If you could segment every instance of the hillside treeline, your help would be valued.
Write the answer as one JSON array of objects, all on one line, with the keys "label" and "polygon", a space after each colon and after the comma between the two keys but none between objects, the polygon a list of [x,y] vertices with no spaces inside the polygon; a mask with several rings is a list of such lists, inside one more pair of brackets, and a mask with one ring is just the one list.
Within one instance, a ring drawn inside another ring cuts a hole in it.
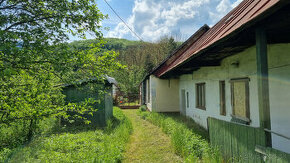
[{"label": "hillside treeline", "polygon": [[[103,51],[109,50],[113,50],[119,53],[117,60],[125,66],[124,68],[114,72],[110,75],[114,77],[118,82],[120,89],[127,94],[138,94],[138,87],[140,83],[147,73],[148,73],[156,66],[165,58],[173,52],[181,43],[176,41],[171,37],[166,36],[161,38],[155,43],[146,42],[138,41],[132,41],[124,39],[108,38],[104,39],[106,42],[103,47]],[[99,42],[96,40],[86,40],[82,41],[71,42],[71,45],[79,49],[86,49],[90,47],[90,45]]]}]

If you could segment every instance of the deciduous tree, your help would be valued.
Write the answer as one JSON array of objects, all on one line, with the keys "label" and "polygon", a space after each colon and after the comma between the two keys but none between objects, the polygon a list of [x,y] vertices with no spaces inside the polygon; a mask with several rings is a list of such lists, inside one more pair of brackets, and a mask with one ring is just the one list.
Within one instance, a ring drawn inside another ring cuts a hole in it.
[{"label": "deciduous tree", "polygon": [[0,0],[0,104],[0,125],[9,124],[18,120],[29,120],[31,129],[37,120],[54,115],[60,115],[65,116],[68,109],[83,112],[88,108],[84,107],[80,108],[69,105],[65,105],[60,85],[66,83],[72,83],[81,79],[97,78],[101,80],[104,75],[112,72],[115,68],[121,65],[114,60],[118,55],[112,51],[101,52],[100,48],[104,43],[98,40],[98,43],[85,50],[79,49],[74,49],[68,46],[67,42],[70,35],[85,39],[85,37],[88,32],[101,41],[102,35],[101,30],[101,21],[107,17],[100,12],[94,0]]}]

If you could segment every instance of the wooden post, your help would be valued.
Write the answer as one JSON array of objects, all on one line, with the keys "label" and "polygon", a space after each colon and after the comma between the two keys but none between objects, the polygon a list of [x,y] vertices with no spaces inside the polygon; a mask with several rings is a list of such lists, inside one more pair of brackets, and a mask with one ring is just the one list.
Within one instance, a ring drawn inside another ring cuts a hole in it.
[{"label": "wooden post", "polygon": [[[265,128],[270,130],[271,128],[270,112],[269,99],[269,91],[268,72],[268,68],[267,47],[267,41],[266,32],[264,28],[260,27],[256,29],[256,47],[257,67],[257,74],[258,94],[259,108],[260,128],[264,130]],[[270,147],[272,143],[271,138],[271,134],[267,132],[263,131],[265,132],[265,140],[262,145],[264,145]]]}]

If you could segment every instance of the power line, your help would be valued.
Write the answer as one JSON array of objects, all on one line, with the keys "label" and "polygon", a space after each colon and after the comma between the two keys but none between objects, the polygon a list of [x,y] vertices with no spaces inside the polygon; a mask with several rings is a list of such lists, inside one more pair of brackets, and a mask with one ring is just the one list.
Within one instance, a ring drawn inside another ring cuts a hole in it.
[{"label": "power line", "polygon": [[143,40],[137,33],[133,31],[134,30],[129,27],[129,26],[117,13],[107,1],[108,0],[104,0],[104,1],[111,9],[115,14],[125,25],[134,35],[142,41],[143,41]]}]

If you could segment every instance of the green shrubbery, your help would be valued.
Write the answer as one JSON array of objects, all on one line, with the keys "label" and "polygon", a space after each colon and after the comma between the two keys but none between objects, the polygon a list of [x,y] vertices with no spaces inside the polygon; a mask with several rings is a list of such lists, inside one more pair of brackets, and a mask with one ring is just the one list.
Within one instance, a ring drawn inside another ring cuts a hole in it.
[{"label": "green shrubbery", "polygon": [[176,153],[184,158],[188,162],[196,162],[200,161],[207,162],[222,162],[222,158],[219,151],[215,148],[211,147],[209,143],[207,142],[206,131],[203,130],[191,120],[189,121],[186,120],[182,121],[180,117],[158,113],[153,113],[147,112],[140,108],[138,113],[141,117],[162,128],[163,132],[171,136],[171,142],[173,145]]},{"label": "green shrubbery", "polygon": [[[123,158],[123,151],[132,131],[132,125],[128,118],[124,115],[120,109],[114,107],[114,117],[108,121],[108,124],[106,128],[96,130],[90,127],[81,126],[75,127],[57,127],[43,133],[42,136],[36,138],[29,144],[23,148],[17,150],[9,161],[14,162],[120,162]],[[5,151],[2,151],[3,154]]]},{"label": "green shrubbery", "polygon": [[[28,142],[29,137],[28,137],[30,121],[24,120],[18,120],[8,125],[6,124],[0,124],[0,162],[2,162],[8,158],[16,149],[17,148],[21,148],[21,146]],[[49,134],[50,134],[51,131],[52,133],[53,127],[56,127],[58,121],[54,118],[48,118],[37,122],[36,125],[37,128],[34,131],[33,136]]]}]

